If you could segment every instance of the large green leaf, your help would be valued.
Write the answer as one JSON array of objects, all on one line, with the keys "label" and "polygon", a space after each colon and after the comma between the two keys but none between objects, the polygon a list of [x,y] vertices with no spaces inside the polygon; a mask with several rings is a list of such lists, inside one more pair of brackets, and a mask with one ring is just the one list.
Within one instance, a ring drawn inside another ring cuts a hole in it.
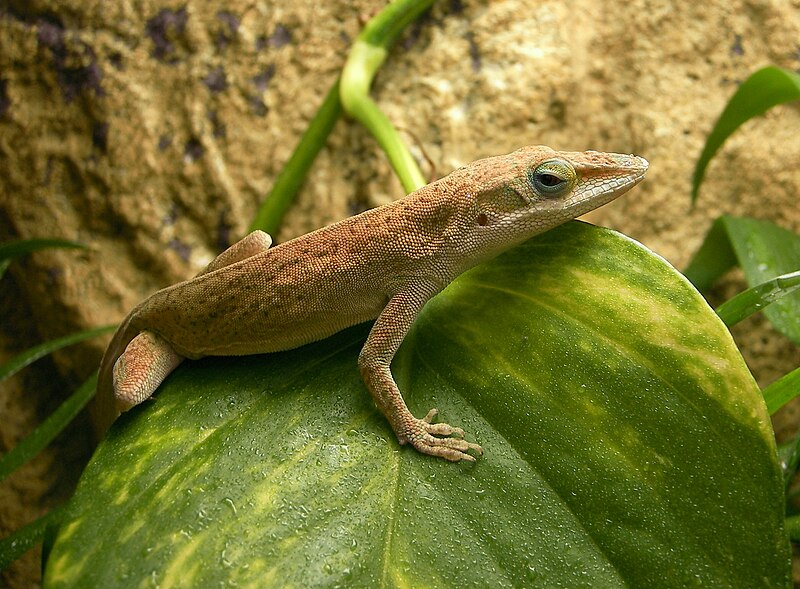
[{"label": "large green leaf", "polygon": [[723,324],[689,283],[658,257],[619,234],[572,222],[466,274],[431,301],[405,341],[393,368],[411,409],[419,416],[435,405],[448,422],[462,426],[487,452],[476,464],[451,464],[399,446],[360,382],[355,359],[367,330],[363,325],[293,352],[236,359],[208,359],[181,366],[151,402],[124,416],[111,431],[86,470],[46,564],[45,587],[463,587],[788,587],[789,551],[783,528],[783,484],[764,401]]}]

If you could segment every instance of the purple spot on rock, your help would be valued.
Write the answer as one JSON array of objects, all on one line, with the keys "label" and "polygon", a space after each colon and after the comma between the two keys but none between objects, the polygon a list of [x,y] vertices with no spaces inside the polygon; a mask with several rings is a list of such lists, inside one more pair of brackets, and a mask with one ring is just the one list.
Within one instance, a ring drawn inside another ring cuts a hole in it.
[{"label": "purple spot on rock", "polygon": [[268,108],[261,98],[257,96],[251,96],[249,99],[251,110],[253,114],[260,117],[264,117],[268,112]]},{"label": "purple spot on rock", "polygon": [[109,62],[116,70],[121,71],[124,69],[124,65],[121,54],[117,52],[114,52],[108,55]]},{"label": "purple spot on rock", "polygon": [[11,101],[8,95],[8,82],[4,79],[0,79],[0,117],[3,117],[9,109],[11,105]]},{"label": "purple spot on rock", "polygon": [[424,27],[433,20],[430,15],[430,9],[428,9],[416,20],[410,25],[408,34],[402,42],[403,49],[410,49],[417,41],[420,37]]},{"label": "purple spot on rock", "polygon": [[475,41],[474,36],[470,31],[466,35],[466,39],[468,43],[471,66],[473,72],[480,72],[482,65],[481,57],[478,45]]},{"label": "purple spot on rock", "polygon": [[57,267],[48,267],[45,274],[46,276],[45,282],[50,286],[58,284],[64,274],[63,268]]},{"label": "purple spot on rock", "polygon": [[742,36],[736,33],[733,43],[731,47],[731,54],[739,56],[744,55],[744,49],[742,43]]},{"label": "purple spot on rock", "polygon": [[163,218],[163,222],[166,226],[170,226],[174,225],[177,220],[178,216],[178,208],[174,202],[167,213]]},{"label": "purple spot on rock", "polygon": [[37,39],[39,45],[47,48],[54,52],[65,53],[64,34],[63,24],[56,22],[43,21],[38,22]]},{"label": "purple spot on rock", "polygon": [[226,136],[226,128],[224,124],[219,119],[218,112],[215,110],[213,110],[208,113],[208,118],[212,125],[212,133],[214,137],[218,138],[222,138]]},{"label": "purple spot on rock", "polygon": [[276,68],[275,64],[270,64],[261,72],[252,78],[252,80],[257,90],[262,92],[266,90],[268,84],[275,74]]},{"label": "purple spot on rock", "polygon": [[279,48],[289,44],[292,40],[292,35],[290,30],[282,24],[278,24],[273,33],[268,40],[269,45],[275,48]]},{"label": "purple spot on rock", "polygon": [[218,251],[223,251],[231,245],[230,240],[231,226],[227,221],[225,211],[222,211],[219,216],[217,227],[217,245]]},{"label": "purple spot on rock", "polygon": [[175,40],[184,33],[188,18],[185,7],[175,11],[163,9],[154,17],[147,21],[145,31],[155,45],[152,54],[155,58],[166,62],[173,63],[177,61],[178,57],[176,53]]},{"label": "purple spot on rock", "polygon": [[188,261],[191,254],[191,248],[186,244],[182,242],[176,238],[174,238],[167,243],[168,247],[177,253],[179,257],[185,261]]},{"label": "purple spot on rock", "polygon": [[223,28],[217,34],[215,43],[219,49],[223,49],[232,42],[239,28],[239,18],[232,13],[225,11],[221,11],[217,13],[217,19],[223,23]]},{"label": "purple spot on rock", "polygon": [[208,87],[211,92],[216,93],[221,92],[227,88],[227,82],[225,73],[223,67],[219,66],[213,70],[203,79],[203,83]]},{"label": "purple spot on rock", "polygon": [[94,90],[96,96],[102,96],[104,92],[101,85],[102,71],[98,65],[96,55],[92,47],[79,40],[68,45],[65,30],[59,22],[40,20],[37,24],[37,40],[40,46],[49,50],[52,57],[52,68],[55,73],[56,81],[60,88],[65,101],[70,102],[86,90]]},{"label": "purple spot on rock", "polygon": [[464,8],[462,0],[451,0],[449,9],[451,13],[456,14],[461,14],[464,10]]},{"label": "purple spot on rock", "polygon": [[109,123],[94,122],[92,126],[92,142],[94,146],[104,153],[107,151],[108,133],[109,127]]},{"label": "purple spot on rock", "polygon": [[193,138],[186,142],[184,153],[185,160],[189,163],[196,161],[202,157],[204,153],[204,148],[198,139]]},{"label": "purple spot on rock", "polygon": [[94,90],[96,96],[103,96],[104,92],[101,86],[102,72],[97,64],[93,50],[90,48],[86,47],[87,53],[90,55],[91,61],[87,66],[66,68],[59,70],[58,80],[66,101],[69,102],[78,96],[82,90]]},{"label": "purple spot on rock", "polygon": [[230,12],[226,11],[221,11],[217,13],[217,17],[220,21],[226,25],[231,33],[236,33],[240,25],[239,18],[234,14]]}]

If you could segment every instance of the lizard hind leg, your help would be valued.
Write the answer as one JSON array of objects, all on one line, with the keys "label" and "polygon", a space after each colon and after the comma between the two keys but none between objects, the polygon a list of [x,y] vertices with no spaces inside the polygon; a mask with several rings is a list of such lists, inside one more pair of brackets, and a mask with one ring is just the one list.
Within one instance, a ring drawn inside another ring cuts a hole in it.
[{"label": "lizard hind leg", "polygon": [[125,411],[149,398],[163,381],[182,361],[183,357],[176,353],[164,339],[151,331],[141,331],[128,345],[123,353],[117,360],[113,369],[113,388],[118,410]]},{"label": "lizard hind leg", "polygon": [[211,272],[253,256],[262,253],[270,248],[272,244],[272,239],[270,235],[260,230],[255,230],[236,243],[232,245],[220,254],[205,267],[197,276]]}]

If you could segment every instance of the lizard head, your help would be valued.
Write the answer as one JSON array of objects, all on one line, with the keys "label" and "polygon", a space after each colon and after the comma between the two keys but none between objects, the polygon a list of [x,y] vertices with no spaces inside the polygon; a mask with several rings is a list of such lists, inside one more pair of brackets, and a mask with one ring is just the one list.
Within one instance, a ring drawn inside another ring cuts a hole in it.
[{"label": "lizard head", "polygon": [[611,201],[627,191],[643,179],[648,168],[648,162],[639,156],[591,151],[581,152],[558,152],[546,147],[526,147],[505,156],[483,160],[487,164],[480,167],[479,177],[472,180],[481,188],[475,192],[474,216],[477,233],[485,236],[484,247],[491,249],[492,241],[503,249],[579,216]]}]

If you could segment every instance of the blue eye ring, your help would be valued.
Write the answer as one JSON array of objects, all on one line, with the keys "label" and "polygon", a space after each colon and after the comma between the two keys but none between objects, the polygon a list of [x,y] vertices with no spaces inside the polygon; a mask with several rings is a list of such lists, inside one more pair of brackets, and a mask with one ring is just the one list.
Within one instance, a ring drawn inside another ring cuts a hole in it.
[{"label": "blue eye ring", "polygon": [[572,165],[568,162],[564,160],[556,158],[543,162],[528,172],[528,179],[531,185],[536,192],[545,196],[557,196],[568,192],[574,185],[576,178],[576,174]]}]

